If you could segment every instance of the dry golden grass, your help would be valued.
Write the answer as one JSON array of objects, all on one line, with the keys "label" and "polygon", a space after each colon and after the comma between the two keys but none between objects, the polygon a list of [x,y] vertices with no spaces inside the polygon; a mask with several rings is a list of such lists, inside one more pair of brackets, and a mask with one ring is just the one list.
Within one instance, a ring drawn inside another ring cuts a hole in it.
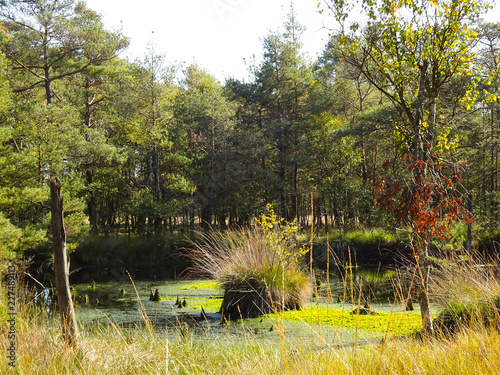
[{"label": "dry golden grass", "polygon": [[[60,332],[59,320],[48,318],[45,313],[24,306],[20,308],[16,317],[16,368],[9,367],[7,358],[9,326],[6,321],[0,322],[0,374],[58,374],[254,374],[456,374],[499,374],[500,364],[500,320],[490,320],[486,327],[481,319],[473,319],[460,326],[454,335],[438,335],[428,338],[407,337],[403,338],[390,338],[372,345],[340,347],[326,337],[321,337],[321,328],[315,331],[317,342],[326,343],[320,346],[305,340],[292,341],[277,323],[277,328],[281,343],[257,339],[252,335],[236,338],[229,334],[208,340],[177,334],[167,336],[162,330],[146,324],[139,328],[129,330],[112,324],[82,327],[77,347],[71,348],[64,345]],[[443,304],[464,303],[471,305],[497,296],[498,277],[490,272],[494,267],[476,267],[473,262],[463,263],[453,262],[450,269],[442,268],[440,277],[436,278],[435,291],[441,290]],[[312,328],[304,323],[304,330]],[[469,291],[465,296],[459,291]]]},{"label": "dry golden grass", "polygon": [[[410,339],[393,339],[374,346],[339,348],[335,346],[319,349],[300,342],[283,347],[256,340],[232,340],[229,336],[210,341],[201,341],[177,338],[169,342],[140,329],[130,332],[125,332],[111,325],[84,329],[76,349],[65,347],[57,323],[52,320],[40,317],[35,318],[20,314],[17,321],[16,368],[9,368],[4,354],[0,360],[0,373],[27,374],[223,374],[378,374],[497,374],[500,367],[500,335],[497,329],[477,328],[464,330],[451,338],[435,338],[426,340]],[[0,349],[3,354],[7,351],[4,325],[2,325]]]}]

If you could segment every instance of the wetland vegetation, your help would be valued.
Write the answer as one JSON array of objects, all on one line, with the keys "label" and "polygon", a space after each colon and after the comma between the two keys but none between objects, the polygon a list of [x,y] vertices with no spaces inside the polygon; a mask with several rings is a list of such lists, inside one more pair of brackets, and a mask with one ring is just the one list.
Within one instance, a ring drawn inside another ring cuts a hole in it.
[{"label": "wetland vegetation", "polygon": [[223,84],[197,65],[178,68],[149,48],[142,63],[118,57],[129,41],[119,30],[107,31],[102,16],[77,0],[1,0],[0,13],[0,373],[45,374],[497,374],[500,367],[499,178],[500,25],[483,22],[490,0],[372,1],[323,0],[323,6],[338,27],[315,60],[302,53],[302,30],[292,5],[281,29],[264,36],[261,60],[250,65],[248,81],[229,78]]},{"label": "wetland vegetation", "polygon": [[[355,271],[344,280],[338,278],[336,273],[322,282],[316,296],[309,299],[301,310],[265,314],[256,318],[221,321],[220,309],[224,290],[220,283],[209,280],[193,280],[165,281],[159,280],[76,284],[73,289],[78,319],[81,330],[78,347],[65,346],[60,337],[60,321],[52,310],[42,309],[18,300],[24,307],[19,310],[16,328],[18,339],[16,367],[11,373],[68,374],[82,373],[89,374],[160,374],[167,373],[202,374],[239,373],[247,371],[257,374],[309,373],[414,374],[423,372],[465,374],[471,373],[494,374],[499,364],[500,339],[498,326],[500,290],[497,279],[491,277],[497,270],[480,268],[473,264],[457,263],[441,275],[434,289],[436,296],[432,309],[434,318],[444,311],[452,318],[458,302],[454,295],[461,296],[462,308],[455,323],[453,335],[448,331],[441,331],[432,336],[421,336],[422,322],[417,303],[414,311],[405,311],[404,303],[398,296],[399,276],[393,272]],[[364,278],[371,281],[370,290],[380,289],[384,298],[372,298],[369,307],[363,307],[362,298]],[[159,289],[162,298],[158,303],[149,300],[150,289]],[[456,283],[453,279],[458,271],[466,282]],[[175,306],[178,298],[187,302],[185,307]],[[486,325],[482,317],[494,317]],[[2,340],[2,350],[6,350],[6,340]],[[29,294],[21,294],[20,298],[29,298]],[[6,366],[4,357],[0,364]],[[88,295],[88,302],[81,298]]]}]

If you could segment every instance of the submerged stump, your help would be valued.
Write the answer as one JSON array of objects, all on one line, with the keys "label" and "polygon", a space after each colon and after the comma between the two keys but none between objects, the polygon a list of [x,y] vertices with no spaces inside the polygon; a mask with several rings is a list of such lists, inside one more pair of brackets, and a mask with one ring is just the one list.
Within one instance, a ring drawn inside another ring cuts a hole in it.
[{"label": "submerged stump", "polygon": [[158,289],[157,288],[153,294],[152,289],[150,292],[150,300],[156,302],[161,301],[162,298],[161,297],[160,293]]},{"label": "submerged stump", "polygon": [[312,288],[309,284],[296,290],[285,290],[263,284],[253,280],[242,285],[226,285],[220,312],[224,319],[237,319],[252,318],[277,311],[284,311],[300,309],[312,294]]}]

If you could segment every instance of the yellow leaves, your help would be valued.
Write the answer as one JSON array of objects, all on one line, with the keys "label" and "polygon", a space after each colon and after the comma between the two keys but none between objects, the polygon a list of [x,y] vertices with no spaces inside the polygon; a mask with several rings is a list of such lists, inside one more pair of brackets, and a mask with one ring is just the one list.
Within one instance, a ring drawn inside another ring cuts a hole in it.
[{"label": "yellow leaves", "polygon": [[446,151],[455,150],[458,146],[459,142],[459,138],[457,136],[450,138],[450,134],[453,127],[446,127],[446,126],[442,128],[440,133],[437,138],[437,142],[435,148],[435,149],[440,155]]},{"label": "yellow leaves", "polygon": [[296,219],[290,223],[278,218],[270,204],[265,207],[267,212],[262,214],[260,219],[256,219],[254,224],[264,235],[270,250],[276,254],[280,263],[284,267],[299,263],[307,251],[307,250],[298,245],[296,239],[296,235],[300,229]]},{"label": "yellow leaves", "polygon": [[[500,94],[495,93],[493,92],[489,92],[489,91],[485,89],[484,88],[482,92],[483,96],[482,102],[487,103],[492,103],[497,102],[500,98]],[[497,92],[500,92],[500,86],[497,90]]]},{"label": "yellow leaves", "polygon": [[467,90],[465,94],[460,100],[460,104],[466,108],[467,110],[471,110],[474,105],[478,99],[479,91],[475,89],[477,85],[478,82],[472,82],[472,83],[468,85]]}]

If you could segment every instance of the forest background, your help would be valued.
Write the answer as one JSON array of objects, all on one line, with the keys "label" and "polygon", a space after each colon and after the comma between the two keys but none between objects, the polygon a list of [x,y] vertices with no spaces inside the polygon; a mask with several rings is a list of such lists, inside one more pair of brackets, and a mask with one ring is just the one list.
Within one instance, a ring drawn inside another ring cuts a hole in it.
[{"label": "forest background", "polygon": [[[282,218],[329,232],[333,240],[354,229],[384,230],[384,240],[408,235],[408,219],[380,208],[388,188],[409,186],[413,174],[407,162],[406,114],[376,86],[378,81],[346,58],[346,44],[334,33],[321,54],[314,62],[305,56],[301,39],[304,30],[291,10],[281,29],[269,33],[262,41],[263,57],[249,66],[249,81],[228,78],[223,84],[197,65],[179,68],[150,45],[141,62],[118,57],[127,48],[128,40],[120,31],[106,30],[101,16],[77,1],[1,1],[0,110],[0,252],[4,258],[42,257],[41,268],[49,267],[52,250],[50,229],[49,182],[54,175],[62,181],[68,246],[77,264],[116,263],[131,264],[172,262],[170,256],[195,230],[249,225],[270,203]],[[498,188],[499,124],[498,77],[500,25],[478,21],[462,48],[470,58],[461,74],[452,73],[439,94],[439,119],[433,132],[441,166],[452,177],[453,189],[448,192],[465,211],[469,195],[473,203],[474,237],[477,244],[491,250],[499,240],[500,194]],[[431,240],[436,249],[460,247],[467,241],[465,223],[450,224],[451,240],[436,236]]]}]

